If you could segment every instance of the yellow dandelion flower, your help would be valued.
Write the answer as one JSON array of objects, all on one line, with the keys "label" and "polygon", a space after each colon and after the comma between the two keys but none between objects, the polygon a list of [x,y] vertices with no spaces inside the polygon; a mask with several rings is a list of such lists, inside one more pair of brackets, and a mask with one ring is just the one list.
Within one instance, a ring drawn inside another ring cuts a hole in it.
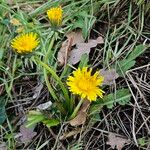
[{"label": "yellow dandelion flower", "polygon": [[33,32],[29,33],[24,34],[24,33],[14,38],[11,43],[11,47],[15,49],[16,52],[22,54],[26,54],[31,52],[38,46],[39,42],[38,35],[35,33],[31,33]]},{"label": "yellow dandelion flower", "polygon": [[74,94],[77,94],[81,96],[81,98],[86,98],[91,101],[95,101],[97,97],[98,96],[102,98],[103,96],[104,91],[99,88],[101,87],[99,87],[102,83],[104,79],[104,77],[100,75],[98,71],[94,74],[93,75],[91,74],[92,70],[91,68],[89,71],[87,67],[83,67],[82,69],[79,68],[75,71],[73,71],[73,76],[69,76],[67,80],[67,85],[69,86],[69,90]]},{"label": "yellow dandelion flower", "polygon": [[61,25],[62,23],[62,14],[63,12],[61,6],[57,7],[54,7],[48,10],[47,13],[47,14],[52,26],[56,27]]}]

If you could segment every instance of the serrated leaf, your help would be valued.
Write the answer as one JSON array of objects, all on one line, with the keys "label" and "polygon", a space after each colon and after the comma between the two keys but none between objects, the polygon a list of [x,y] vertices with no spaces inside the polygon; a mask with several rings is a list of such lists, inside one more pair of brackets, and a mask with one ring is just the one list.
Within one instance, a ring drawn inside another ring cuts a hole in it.
[{"label": "serrated leaf", "polygon": [[125,71],[127,71],[135,65],[136,61],[132,60],[133,61],[126,59],[125,59],[119,62],[120,67],[119,65],[119,67],[122,69],[118,69],[117,73],[121,76],[122,76],[122,72],[125,73],[127,72]]},{"label": "serrated leaf", "polygon": [[141,45],[136,46],[133,50],[127,57],[127,58],[118,62],[119,64],[119,70],[118,68],[117,72],[121,77],[122,75],[122,71],[125,75],[126,71],[127,71],[134,66],[136,62],[135,59],[139,56],[144,52],[145,52],[145,51],[149,46],[141,44]]},{"label": "serrated leaf", "polygon": [[99,103],[93,103],[90,108],[90,115],[96,114],[100,112],[101,111],[103,106],[103,102],[102,101]]},{"label": "serrated leaf", "polygon": [[113,107],[116,103],[117,101],[120,105],[124,105],[127,104],[130,100],[131,95],[129,91],[129,89],[120,89],[122,90],[117,90],[116,93],[112,93],[106,96],[105,96],[103,100],[105,105],[109,108],[113,108]]},{"label": "serrated leaf", "polygon": [[117,102],[121,105],[125,105],[130,101],[131,95],[129,89],[120,89],[122,90],[118,90],[116,94],[116,99],[121,99]]},{"label": "serrated leaf", "polygon": [[129,89],[119,89],[121,90],[117,90],[115,93],[111,93],[103,97],[105,98],[101,99],[100,99],[93,103],[93,105],[92,105],[90,110],[92,110],[89,112],[93,113],[94,110],[98,112],[99,111],[100,111],[103,106],[107,106],[107,108],[112,109],[115,104],[118,103],[121,105],[125,105],[126,104],[130,101],[131,95]]},{"label": "serrated leaf", "polygon": [[136,46],[134,50],[128,55],[127,59],[130,60],[134,60],[135,59],[143,53],[148,47],[148,46],[142,44],[137,46]]}]

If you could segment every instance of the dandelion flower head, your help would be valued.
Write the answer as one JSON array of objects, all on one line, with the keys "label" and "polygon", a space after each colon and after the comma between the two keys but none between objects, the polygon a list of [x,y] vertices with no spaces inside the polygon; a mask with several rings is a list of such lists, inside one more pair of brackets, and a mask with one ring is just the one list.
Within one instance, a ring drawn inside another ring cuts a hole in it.
[{"label": "dandelion flower head", "polygon": [[11,47],[18,53],[22,54],[26,54],[31,52],[39,45],[39,41],[38,36],[36,33],[32,33],[33,32],[29,33],[24,33],[14,38],[11,43]]},{"label": "dandelion flower head", "polygon": [[54,7],[48,10],[47,13],[49,19],[53,27],[54,25],[56,27],[61,25],[62,23],[62,14],[63,12],[61,6],[57,7]]},{"label": "dandelion flower head", "polygon": [[73,94],[77,94],[81,96],[81,98],[86,98],[90,101],[95,101],[97,98],[97,96],[101,97],[102,99],[104,91],[99,88],[101,87],[99,87],[102,83],[104,79],[104,77],[99,75],[101,74],[98,71],[96,72],[92,75],[91,72],[92,74],[92,69],[87,70],[89,69],[86,67],[81,68],[83,69],[79,68],[75,71],[73,71],[73,75],[68,77],[67,82],[68,87],[69,85],[69,89]]}]

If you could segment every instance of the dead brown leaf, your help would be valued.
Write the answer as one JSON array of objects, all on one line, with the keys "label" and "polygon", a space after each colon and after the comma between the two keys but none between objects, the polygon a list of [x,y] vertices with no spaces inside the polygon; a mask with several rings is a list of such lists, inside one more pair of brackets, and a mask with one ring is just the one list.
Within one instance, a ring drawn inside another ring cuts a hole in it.
[{"label": "dead brown leaf", "polygon": [[15,26],[19,26],[22,25],[18,19],[14,18],[13,17],[10,21],[11,24]]},{"label": "dead brown leaf", "polygon": [[129,140],[117,134],[110,132],[108,136],[108,139],[107,144],[111,146],[112,149],[115,149],[115,147],[119,150],[121,150],[124,146],[124,145],[129,143]]},{"label": "dead brown leaf", "polygon": [[74,119],[73,119],[68,122],[72,125],[70,126],[78,126],[84,124],[86,120],[87,114],[86,112],[79,111],[77,115]]},{"label": "dead brown leaf", "polygon": [[85,123],[87,117],[87,113],[86,112],[89,107],[90,103],[90,101],[89,100],[85,100],[82,105],[80,109],[80,110],[75,118],[69,121],[69,123],[73,126],[77,126],[81,125]]},{"label": "dead brown leaf", "polygon": [[52,102],[50,101],[43,103],[37,106],[36,108],[42,111],[43,110],[45,110],[51,107],[52,106]]},{"label": "dead brown leaf", "polygon": [[74,136],[80,133],[82,129],[80,128],[78,128],[78,129],[70,131],[70,132],[63,133],[63,135],[59,137],[59,140],[64,140],[72,136]]},{"label": "dead brown leaf", "polygon": [[33,97],[34,99],[38,98],[39,94],[40,96],[41,91],[43,88],[43,83],[41,83],[39,82],[37,86],[35,88]]},{"label": "dead brown leaf", "polygon": [[112,85],[114,83],[115,79],[117,79],[119,76],[116,71],[115,69],[106,70],[102,69],[100,71],[100,76],[101,74],[104,78],[103,85]]},{"label": "dead brown leaf", "polygon": [[20,126],[20,132],[22,136],[20,138],[21,142],[25,143],[30,142],[33,138],[35,136],[37,135],[35,134],[38,134],[31,129],[27,128],[23,126]]},{"label": "dead brown leaf", "polygon": [[68,39],[72,38],[73,42],[72,40],[72,45],[70,46],[74,46],[75,44],[84,42],[84,39],[82,35],[82,31],[80,30],[75,31],[77,32],[70,32],[66,35]]},{"label": "dead brown leaf", "polygon": [[[62,66],[67,64],[67,59],[69,64],[73,65],[77,63],[81,60],[81,56],[84,54],[88,54],[89,55],[91,48],[96,47],[98,43],[99,44],[105,43],[104,42],[104,41],[102,37],[101,36],[96,39],[97,40],[92,39],[88,39],[90,40],[86,43],[85,44],[84,39],[82,35],[82,31],[80,30],[75,31],[77,32],[71,32],[66,35],[67,38],[68,39],[63,42],[61,47],[58,53],[57,58],[59,65]],[[77,46],[72,50],[71,51],[72,46],[76,46],[75,45]],[[69,56],[69,60],[68,58]]]},{"label": "dead brown leaf", "polygon": [[74,49],[70,52],[70,56],[68,60],[68,63],[72,65],[76,64],[77,63],[81,60],[81,56],[84,54],[89,54],[90,52],[90,48],[88,47],[85,48],[85,46],[81,47],[79,47]]},{"label": "dead brown leaf", "polygon": [[68,56],[68,53],[71,49],[73,39],[71,38],[69,38],[63,42],[61,47],[59,51],[57,56],[57,60],[59,64],[59,66],[61,66],[66,65]]},{"label": "dead brown leaf", "polygon": [[91,48],[98,46],[96,45],[102,43],[103,43],[103,38],[101,37],[99,37],[95,40],[91,39],[87,42],[89,43],[78,43],[76,44],[76,48],[75,48],[70,52],[68,62],[69,64],[73,65],[77,63],[81,60],[81,56],[84,54],[85,54],[89,55]]}]

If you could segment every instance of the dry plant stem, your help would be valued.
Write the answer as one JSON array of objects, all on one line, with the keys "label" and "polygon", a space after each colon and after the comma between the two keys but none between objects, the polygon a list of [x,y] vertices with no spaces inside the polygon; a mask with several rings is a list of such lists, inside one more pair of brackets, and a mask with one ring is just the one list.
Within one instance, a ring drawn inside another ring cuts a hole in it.
[{"label": "dry plant stem", "polygon": [[69,119],[71,120],[72,119],[76,116],[84,100],[85,99],[81,99],[76,107],[73,112]]},{"label": "dry plant stem", "polygon": [[[150,129],[147,123],[146,122],[146,121],[142,112],[136,98],[130,86],[130,85],[123,72],[122,73],[125,80],[132,95],[134,99],[135,103],[136,104],[139,111],[141,115],[146,127],[148,131],[148,133],[150,133]],[[130,79],[132,79],[131,75],[127,72],[126,73],[127,77],[131,80],[129,81],[133,81]],[[120,68],[119,62],[118,65]],[[136,140],[135,142],[137,143]]]},{"label": "dry plant stem", "polygon": [[67,64],[68,54],[71,49],[72,41],[73,43],[73,38],[70,38],[68,41],[68,45],[65,52],[65,61],[64,68],[65,68]]},{"label": "dry plant stem", "polygon": [[[50,127],[49,130],[52,135],[55,139],[56,140],[57,140],[57,136],[56,135]],[[66,150],[66,149],[63,144],[59,141],[60,144],[62,148],[62,150]]]},{"label": "dry plant stem", "polygon": [[134,105],[133,112],[133,119],[132,123],[133,121],[132,126],[132,130],[133,138],[135,142],[135,143],[138,147],[137,139],[136,141],[135,127],[135,116],[136,110]]},{"label": "dry plant stem", "polygon": [[[148,131],[148,133],[150,133],[150,129],[147,123],[146,122],[146,121],[142,112],[136,98],[127,80],[126,81],[126,82],[134,99],[135,100],[135,104],[136,104],[139,111],[141,115],[146,127]],[[131,82],[132,80],[130,79],[132,79],[131,75],[127,73],[126,74],[130,80]]]}]

